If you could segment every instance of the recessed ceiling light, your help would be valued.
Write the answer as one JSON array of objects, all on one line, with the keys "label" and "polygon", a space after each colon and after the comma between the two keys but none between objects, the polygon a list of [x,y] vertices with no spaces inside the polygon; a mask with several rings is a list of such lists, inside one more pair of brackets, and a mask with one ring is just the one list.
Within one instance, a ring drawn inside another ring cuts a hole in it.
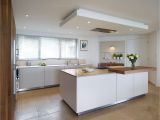
[{"label": "recessed ceiling light", "polygon": [[115,51],[117,49],[113,46],[111,46],[108,48],[112,51]]},{"label": "recessed ceiling light", "polygon": [[29,16],[29,14],[25,14],[25,17],[28,18]]},{"label": "recessed ceiling light", "polygon": [[26,26],[22,27],[25,29],[26,29]]},{"label": "recessed ceiling light", "polygon": [[79,26],[76,26],[77,29],[79,29]]},{"label": "recessed ceiling light", "polygon": [[89,21],[86,23],[90,24],[92,22]]}]

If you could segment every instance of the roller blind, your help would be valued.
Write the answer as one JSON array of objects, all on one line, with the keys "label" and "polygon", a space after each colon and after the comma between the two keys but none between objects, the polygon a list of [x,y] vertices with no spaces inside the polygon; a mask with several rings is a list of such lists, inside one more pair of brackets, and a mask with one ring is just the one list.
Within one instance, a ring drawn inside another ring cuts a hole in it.
[{"label": "roller blind", "polygon": [[38,59],[39,57],[39,39],[38,41],[37,37],[23,36],[19,36],[18,39],[19,56],[17,57],[20,59]]},{"label": "roller blind", "polygon": [[60,54],[60,50],[59,43],[60,43],[58,39],[56,38],[49,38],[41,37],[41,48],[40,46],[41,50],[41,59],[54,58],[59,58],[60,57],[59,52]]},{"label": "roller blind", "polygon": [[61,43],[60,41],[61,45],[61,58],[76,58],[77,56],[77,43],[75,39],[71,40],[67,39],[61,39]]},{"label": "roller blind", "polygon": [[21,60],[22,59],[26,60],[39,59],[60,58],[69,59],[73,59],[77,57],[77,41],[76,39],[66,38],[62,38],[46,37],[34,36],[18,35],[18,45],[17,45],[19,50],[19,54],[18,58]]}]

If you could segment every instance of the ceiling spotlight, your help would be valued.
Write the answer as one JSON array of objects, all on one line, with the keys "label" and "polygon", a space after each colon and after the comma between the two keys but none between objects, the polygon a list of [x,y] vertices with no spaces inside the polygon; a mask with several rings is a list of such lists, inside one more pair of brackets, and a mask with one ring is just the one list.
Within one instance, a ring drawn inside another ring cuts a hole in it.
[{"label": "ceiling spotlight", "polygon": [[25,14],[25,17],[28,18],[29,16],[29,14]]},{"label": "ceiling spotlight", "polygon": [[22,27],[25,29],[26,29],[26,26]]},{"label": "ceiling spotlight", "polygon": [[109,47],[110,51],[115,51],[117,49],[113,46],[111,46]]},{"label": "ceiling spotlight", "polygon": [[92,22],[88,21],[88,25],[89,24]]},{"label": "ceiling spotlight", "polygon": [[76,26],[77,29],[79,29],[79,26]]}]

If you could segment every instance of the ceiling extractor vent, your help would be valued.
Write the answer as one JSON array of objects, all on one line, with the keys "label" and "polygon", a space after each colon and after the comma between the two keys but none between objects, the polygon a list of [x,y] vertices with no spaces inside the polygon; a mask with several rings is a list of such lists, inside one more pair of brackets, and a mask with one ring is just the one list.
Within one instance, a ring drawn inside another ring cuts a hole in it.
[{"label": "ceiling extractor vent", "polygon": [[110,33],[114,33],[118,31],[116,30],[107,29],[101,28],[95,28],[90,31],[93,31],[97,32]]}]

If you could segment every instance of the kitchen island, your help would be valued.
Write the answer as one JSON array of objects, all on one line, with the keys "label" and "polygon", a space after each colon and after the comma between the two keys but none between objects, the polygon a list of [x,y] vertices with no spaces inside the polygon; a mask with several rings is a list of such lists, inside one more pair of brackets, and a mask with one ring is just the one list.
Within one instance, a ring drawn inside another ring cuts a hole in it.
[{"label": "kitchen island", "polygon": [[70,107],[73,111],[79,115],[84,113],[90,111],[101,108],[117,104],[140,96],[144,95],[148,93],[148,71],[152,68],[144,67],[137,67],[134,69],[132,69],[128,67],[125,67],[121,68],[99,69],[95,69],[95,71],[86,73],[81,70],[83,69],[66,69],[61,71],[60,76],[60,85],[61,95],[63,99]]}]

